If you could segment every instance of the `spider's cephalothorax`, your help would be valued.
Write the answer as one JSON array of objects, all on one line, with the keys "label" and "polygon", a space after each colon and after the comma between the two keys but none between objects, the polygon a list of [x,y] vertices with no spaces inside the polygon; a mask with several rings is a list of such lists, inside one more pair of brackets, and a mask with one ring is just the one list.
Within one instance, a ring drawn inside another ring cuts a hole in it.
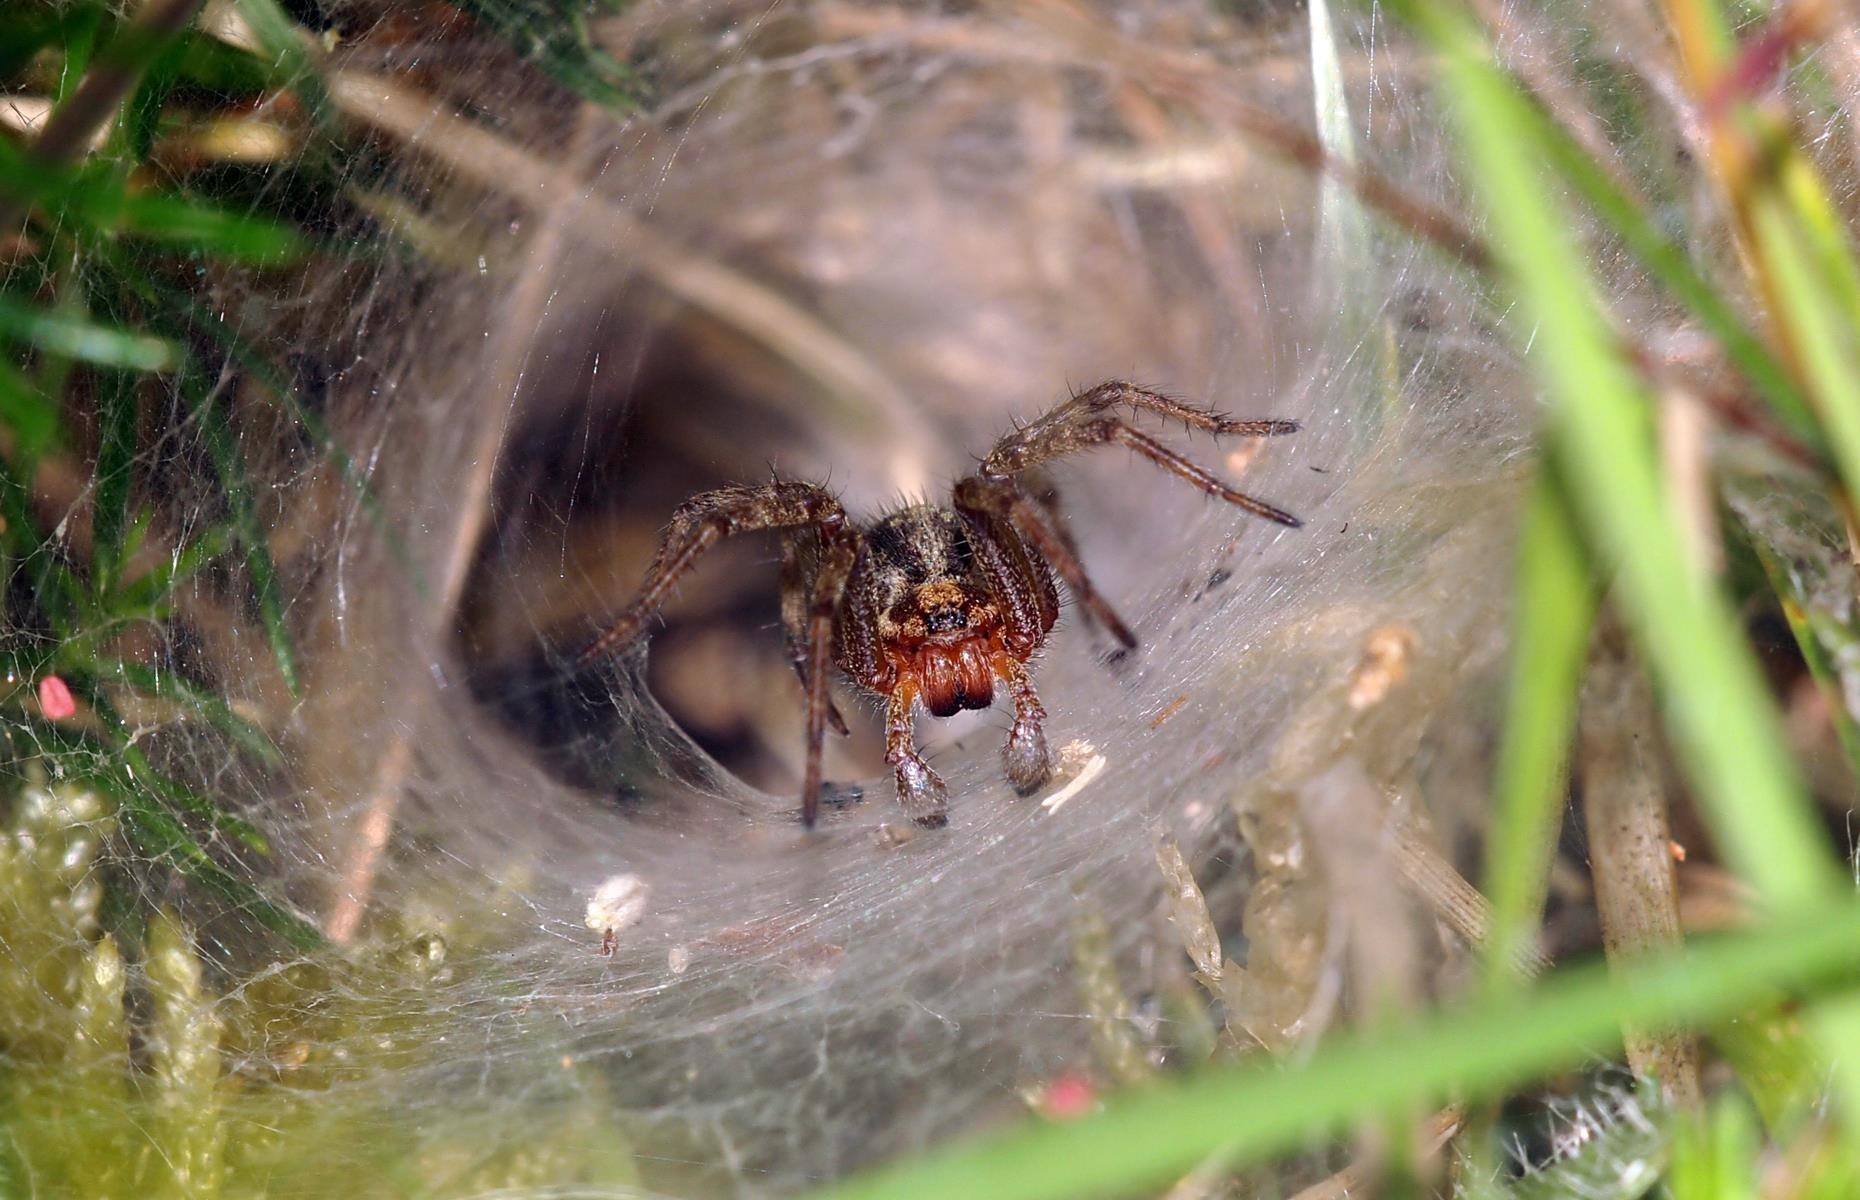
[{"label": "spider's cephalothorax", "polygon": [[946,823],[945,785],[915,750],[912,720],[918,702],[937,718],[990,706],[1004,688],[1016,711],[1005,749],[1006,774],[1023,795],[1041,786],[1050,773],[1042,710],[1027,669],[1058,617],[1057,574],[1084,612],[1128,648],[1136,639],[1095,590],[1085,574],[1038,468],[1063,455],[1110,442],[1121,443],[1218,498],[1283,525],[1298,526],[1293,516],[1230,487],[1122,420],[1118,405],[1159,413],[1212,433],[1264,436],[1294,432],[1298,425],[1286,420],[1233,420],[1118,381],[1079,394],[997,443],[976,472],[955,484],[950,507],[920,505],[898,510],[863,530],[849,519],[833,494],[813,484],[781,480],[755,487],[730,487],[697,495],[677,509],[640,593],[616,622],[584,649],[578,661],[588,663],[632,643],[678,579],[705,549],[729,534],[767,529],[783,532],[783,619],[791,658],[806,694],[807,754],[801,813],[810,826],[818,811],[824,727],[847,728],[827,694],[828,658],[856,684],[886,699],[887,758],[895,770],[900,803],[917,823],[931,827]]}]

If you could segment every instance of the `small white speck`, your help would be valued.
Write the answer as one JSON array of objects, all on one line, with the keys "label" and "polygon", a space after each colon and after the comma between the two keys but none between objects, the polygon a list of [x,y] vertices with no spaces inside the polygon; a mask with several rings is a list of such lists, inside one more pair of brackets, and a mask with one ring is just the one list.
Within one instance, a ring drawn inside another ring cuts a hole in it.
[{"label": "small white speck", "polygon": [[620,874],[608,878],[597,888],[587,905],[586,924],[593,931],[606,934],[623,930],[639,922],[645,916],[651,888],[642,878],[632,874]]},{"label": "small white speck", "polygon": [[1053,813],[1088,786],[1105,768],[1107,761],[1104,755],[1090,751],[1089,747],[1082,743],[1074,743],[1066,747],[1062,754],[1062,760],[1073,755],[1065,753],[1079,748],[1079,756],[1089,753],[1078,772],[1063,787],[1041,800],[1042,809],[1049,814]]}]

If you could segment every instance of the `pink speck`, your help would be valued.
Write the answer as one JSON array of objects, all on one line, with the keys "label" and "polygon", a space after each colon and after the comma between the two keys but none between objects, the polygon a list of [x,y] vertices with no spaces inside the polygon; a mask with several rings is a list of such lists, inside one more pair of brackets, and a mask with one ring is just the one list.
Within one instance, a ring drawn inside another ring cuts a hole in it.
[{"label": "pink speck", "polygon": [[39,681],[37,689],[38,700],[43,715],[47,720],[58,721],[67,719],[77,714],[77,704],[68,686],[58,675],[47,675]]},{"label": "pink speck", "polygon": [[1085,1116],[1095,1108],[1098,1099],[1097,1090],[1090,1078],[1080,1072],[1066,1071],[1054,1077],[1046,1086],[1040,1096],[1039,1111],[1046,1117],[1056,1120],[1070,1120]]}]

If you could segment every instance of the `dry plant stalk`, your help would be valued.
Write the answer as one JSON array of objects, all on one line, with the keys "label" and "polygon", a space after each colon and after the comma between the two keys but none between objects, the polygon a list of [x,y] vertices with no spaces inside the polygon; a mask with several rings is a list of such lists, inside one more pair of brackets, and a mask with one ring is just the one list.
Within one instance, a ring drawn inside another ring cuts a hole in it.
[{"label": "dry plant stalk", "polygon": [[[437,593],[427,609],[421,644],[435,645],[456,616],[472,560],[490,523],[492,487],[507,428],[509,406],[520,388],[533,332],[541,322],[565,247],[569,193],[553,193],[533,236],[516,255],[516,277],[478,385],[477,403],[468,416],[476,426],[457,501],[450,511],[453,525],[444,538]],[[395,824],[395,815],[412,761],[411,730],[398,726],[377,761],[366,809],[348,847],[325,922],[325,934],[339,946],[351,942],[359,931]],[[595,110],[586,106],[579,124],[573,159],[584,157]]]},{"label": "dry plant stalk", "polygon": [[[1640,667],[1631,658],[1619,622],[1605,616],[1591,653],[1580,712],[1578,758],[1598,911],[1608,960],[1614,967],[1682,944],[1676,876],[1660,768],[1650,753],[1656,723],[1651,689]],[[1657,1078],[1669,1100],[1682,1109],[1697,1109],[1701,1102],[1698,1047],[1691,1035],[1666,1031],[1628,1030],[1625,1038],[1628,1060],[1635,1073]]]}]

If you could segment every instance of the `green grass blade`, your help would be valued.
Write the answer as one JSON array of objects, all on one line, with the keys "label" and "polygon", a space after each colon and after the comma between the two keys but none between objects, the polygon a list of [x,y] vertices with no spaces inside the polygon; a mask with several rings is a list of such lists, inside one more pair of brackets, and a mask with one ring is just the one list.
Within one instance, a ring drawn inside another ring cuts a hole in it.
[{"label": "green grass blade", "polygon": [[[0,456],[0,518],[4,524],[4,537],[14,562],[26,564],[31,573],[32,603],[44,616],[61,639],[69,639],[74,633],[85,599],[82,589],[53,546],[44,535],[30,506],[29,492],[22,478],[4,456]],[[12,581],[0,581],[10,586]]]},{"label": "green grass blade", "polygon": [[[252,824],[224,810],[196,791],[156,770],[136,744],[124,744],[114,748],[116,759],[108,768],[118,773],[121,786],[136,788],[141,795],[156,797],[173,814],[187,814],[200,819],[216,832],[224,834],[255,852],[269,855],[271,848],[268,839]],[[93,696],[93,703],[101,714],[127,732],[127,725],[102,698]]]},{"label": "green grass blade", "polygon": [[164,372],[176,369],[186,358],[180,344],[142,333],[102,324],[78,315],[39,307],[0,295],[0,335],[30,345],[43,352],[58,355],[97,366],[149,372]]},{"label": "green grass blade", "polygon": [[[1621,351],[1544,171],[1527,138],[1531,106],[1498,70],[1458,15],[1443,6],[1400,0],[1396,6],[1440,55],[1444,86],[1465,153],[1496,234],[1494,246],[1520,303],[1534,359],[1552,399],[1548,436],[1591,538],[1618,571],[1615,593],[1630,630],[1656,677],[1679,758],[1712,829],[1716,848],[1774,912],[1799,910],[1852,890],[1833,860],[1809,803],[1764,679],[1717,587],[1690,568],[1681,532],[1661,483],[1645,417],[1652,405]],[[1850,1135],[1860,1134],[1860,1011],[1847,1003],[1807,1014],[1832,1065],[1840,1115]],[[1845,468],[1844,438],[1837,428],[1832,443]],[[1796,347],[1811,362],[1820,351],[1811,346]]]},{"label": "green grass blade", "polygon": [[0,357],[0,424],[13,434],[18,460],[23,463],[34,463],[59,440],[61,433],[60,415],[56,404],[23,372],[6,359]]},{"label": "green grass blade", "polygon": [[99,382],[99,444],[94,473],[92,580],[94,594],[100,599],[113,591],[125,550],[124,540],[129,524],[129,513],[138,427],[138,405],[134,377],[114,372]]},{"label": "green grass blade", "polygon": [[233,513],[233,522],[244,550],[247,573],[257,598],[260,619],[275,661],[292,697],[301,696],[295,651],[288,627],[281,588],[270,553],[264,526],[260,519],[239,451],[214,395],[204,390],[198,378],[191,375],[183,378],[181,389],[195,415],[219,482]]},{"label": "green grass blade", "polygon": [[118,227],[125,233],[157,241],[180,244],[219,258],[265,265],[284,264],[302,257],[306,247],[302,238],[293,228],[264,218],[231,212],[188,198],[164,193],[124,197],[118,216]]},{"label": "green grass blade", "polygon": [[1664,285],[1718,341],[1723,350],[1767,400],[1779,419],[1797,436],[1818,448],[1826,441],[1808,399],[1786,367],[1745,324],[1718,290],[1696,269],[1685,249],[1664,234],[1637,204],[1625,194],[1568,131],[1533,104],[1526,103],[1521,111],[1529,114],[1531,132],[1550,163],[1616,234],[1654,278]]},{"label": "green grass blade", "polygon": [[155,619],[174,586],[222,555],[236,542],[236,532],[230,522],[221,522],[210,526],[162,559],[147,573],[122,585],[106,602],[106,613],[112,621]]},{"label": "green grass blade", "polygon": [[1529,494],[1519,534],[1508,700],[1495,774],[1495,810],[1486,848],[1485,890],[1493,908],[1486,954],[1488,986],[1500,986],[1516,978],[1516,965],[1534,933],[1564,793],[1565,762],[1581,674],[1596,609],[1595,589],[1568,497],[1550,469],[1544,469]]},{"label": "green grass blade", "polygon": [[198,303],[191,295],[135,270],[132,264],[119,261],[112,263],[119,277],[148,301],[163,308],[170,319],[190,333],[204,336],[259,382],[278,409],[296,423],[336,467],[346,485],[354,491],[365,514],[386,539],[397,558],[411,569],[414,561],[398,531],[394,529],[367,478],[321,418],[301,403],[290,383],[252,343]]},{"label": "green grass blade", "polygon": [[1823,900],[1845,887],[1813,817],[1766,685],[1723,599],[1689,569],[1681,535],[1661,487],[1647,423],[1651,402],[1621,354],[1566,221],[1549,198],[1555,194],[1527,135],[1534,122],[1527,102],[1489,60],[1477,35],[1445,7],[1402,0],[1396,5],[1441,56],[1443,77],[1469,163],[1490,217],[1502,261],[1522,306],[1522,328],[1552,399],[1549,433],[1583,522],[1618,573],[1617,589],[1627,621],[1655,673],[1681,760],[1706,810],[1721,854],[1779,910]]},{"label": "green grass blade", "polygon": [[1860,906],[1848,902],[1807,912],[1768,928],[1696,944],[1686,952],[1644,961],[1611,977],[1599,964],[1567,971],[1529,996],[1491,996],[1461,1011],[1440,1014],[1411,1027],[1348,1035],[1325,1043],[1300,1067],[1261,1063],[1164,1082],[1111,1097],[1100,1113],[1077,1121],[1028,1125],[816,1192],[813,1200],[946,1200],[950,1197],[987,1197],[991,1200],[1073,1200],[1155,1189],[1219,1152],[1232,1167],[1261,1161],[1343,1132],[1365,1116],[1457,1099],[1469,1102],[1492,1097],[1617,1042],[1620,1026],[1661,1027],[1721,1019],[1781,988],[1852,981],[1860,944]]},{"label": "green grass blade", "polygon": [[193,710],[258,760],[268,765],[276,765],[280,760],[278,749],[272,740],[261,728],[237,714],[231,706],[211,689],[200,687],[174,671],[159,671],[144,665],[121,660],[105,660],[94,663],[92,667],[102,679],[120,681],[148,694],[177,703]]},{"label": "green grass blade", "polygon": [[161,807],[151,804],[139,788],[112,781],[110,789],[122,805],[121,815],[129,837],[142,853],[179,871],[185,877],[253,918],[259,925],[281,935],[296,948],[308,950],[323,946],[323,938],[313,925],[265,896],[260,890],[216,863],[191,837],[183,825]]},{"label": "green grass blade", "polygon": [[263,52],[261,59],[273,65],[276,85],[291,88],[319,128],[331,128],[333,110],[304,32],[275,0],[236,0],[238,10],[245,19]]},{"label": "green grass blade", "polygon": [[497,32],[521,54],[538,65],[560,83],[599,104],[615,109],[636,106],[645,92],[633,70],[601,49],[586,21],[590,6],[579,0],[567,4],[522,0],[460,0],[458,7]]},{"label": "green grass blade", "polygon": [[1844,315],[1840,287],[1828,279],[1827,260],[1817,261],[1786,209],[1772,197],[1762,197],[1753,206],[1752,219],[1764,262],[1768,264],[1778,293],[1777,302],[1783,322],[1793,333],[1797,355],[1809,384],[1819,401],[1818,412],[1826,430],[1825,438],[1850,492],[1860,491],[1860,351],[1852,343],[1853,322]]},{"label": "green grass blade", "polygon": [[1860,615],[1854,612],[1851,590],[1852,568],[1836,518],[1831,515],[1829,528],[1799,528],[1812,500],[1780,491],[1771,479],[1732,483],[1729,505],[1768,587],[1774,595],[1810,675],[1827,699],[1835,731],[1855,775],[1860,779],[1860,725],[1853,716],[1856,700],[1860,700]]},{"label": "green grass blade", "polygon": [[180,81],[180,71],[188,50],[185,37],[177,37],[162,47],[147,67],[143,79],[126,104],[120,122],[121,136],[132,161],[145,161],[152,155],[164,111],[175,88]]}]

